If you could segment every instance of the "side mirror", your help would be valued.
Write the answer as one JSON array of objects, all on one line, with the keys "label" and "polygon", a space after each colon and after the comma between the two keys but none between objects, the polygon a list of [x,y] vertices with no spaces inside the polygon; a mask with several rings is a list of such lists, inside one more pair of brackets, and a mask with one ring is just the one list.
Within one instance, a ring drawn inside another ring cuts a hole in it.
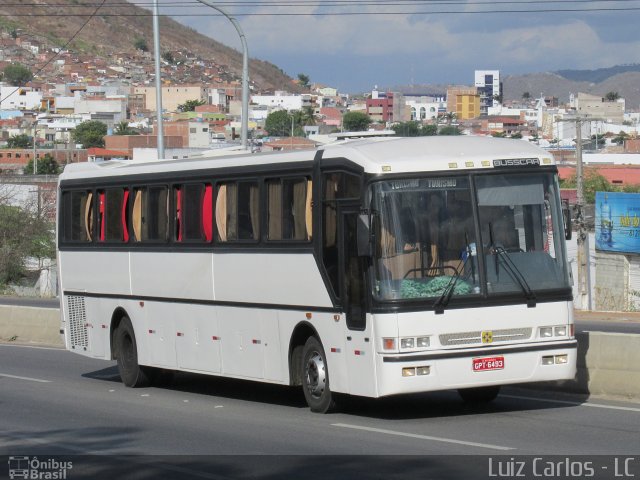
[{"label": "side mirror", "polygon": [[562,210],[564,223],[565,235],[565,240],[571,240],[572,236],[572,225],[571,210],[569,206],[569,202],[563,199],[562,204]]},{"label": "side mirror", "polygon": [[357,221],[357,251],[359,257],[371,257],[373,253],[372,249],[370,217],[368,214],[359,214]]}]

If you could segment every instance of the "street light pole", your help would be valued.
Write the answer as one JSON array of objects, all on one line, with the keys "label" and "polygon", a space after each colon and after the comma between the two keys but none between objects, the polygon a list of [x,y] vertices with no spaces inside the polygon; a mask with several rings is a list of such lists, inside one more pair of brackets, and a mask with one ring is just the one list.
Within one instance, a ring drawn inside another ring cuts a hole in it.
[{"label": "street light pole", "polygon": [[197,0],[198,2],[210,7],[224,15],[233,25],[239,36],[241,41],[243,52],[242,90],[242,107],[241,130],[241,143],[243,148],[247,149],[248,131],[248,111],[249,95],[248,60],[249,62],[248,48],[245,35],[237,20],[231,16],[224,10],[208,0]]},{"label": "street light pole", "polygon": [[157,151],[158,159],[164,159],[164,142],[162,108],[162,100],[160,58],[159,22],[159,13],[158,0],[154,0],[153,28],[154,46],[155,70],[156,99],[157,121]]}]

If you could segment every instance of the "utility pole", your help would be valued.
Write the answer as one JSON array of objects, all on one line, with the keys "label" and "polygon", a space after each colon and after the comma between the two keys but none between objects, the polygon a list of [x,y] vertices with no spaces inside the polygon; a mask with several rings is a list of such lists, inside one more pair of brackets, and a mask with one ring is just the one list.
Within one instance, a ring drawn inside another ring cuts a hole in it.
[{"label": "utility pole", "polygon": [[590,272],[589,249],[589,239],[584,217],[584,182],[582,152],[582,119],[576,118],[575,122],[576,128],[576,163],[577,197],[576,213],[577,235],[578,286],[579,305],[582,310],[591,310],[591,285]]},{"label": "utility pole", "polygon": [[575,222],[577,231],[577,256],[578,278],[578,308],[582,310],[592,310],[589,246],[589,239],[588,232],[584,216],[585,203],[584,194],[584,180],[582,150],[582,126],[583,122],[599,121],[599,118],[585,116],[562,120],[557,120],[557,122],[571,122],[575,123],[576,133],[576,186],[577,194]]}]

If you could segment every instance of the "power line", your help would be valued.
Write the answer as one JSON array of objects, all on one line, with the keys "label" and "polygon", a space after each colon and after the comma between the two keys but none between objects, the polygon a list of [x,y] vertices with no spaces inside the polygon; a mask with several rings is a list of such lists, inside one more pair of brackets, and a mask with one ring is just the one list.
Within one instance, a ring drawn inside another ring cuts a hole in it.
[{"label": "power line", "polygon": [[[528,13],[586,13],[639,11],[640,7],[627,7],[623,8],[601,8],[581,9],[577,8],[555,9],[526,9],[510,10],[500,9],[469,11],[447,10],[420,11],[344,12],[276,12],[234,13],[234,16],[253,17],[259,17],[263,16],[276,17],[308,16],[312,17],[367,16],[432,15],[463,15],[515,13],[519,14]],[[11,17],[85,17],[88,15],[62,13],[40,14],[12,14]],[[160,14],[159,16],[182,17],[219,17],[223,14],[209,13],[197,13],[192,14],[182,13]],[[122,13],[102,13],[100,17],[150,17],[155,15],[151,12],[126,14]]]}]

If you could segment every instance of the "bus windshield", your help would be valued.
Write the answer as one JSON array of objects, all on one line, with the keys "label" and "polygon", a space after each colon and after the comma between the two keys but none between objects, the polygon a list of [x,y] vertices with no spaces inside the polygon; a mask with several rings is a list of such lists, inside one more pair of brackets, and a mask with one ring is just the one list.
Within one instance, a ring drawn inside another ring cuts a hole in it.
[{"label": "bus windshield", "polygon": [[[526,299],[535,296],[536,292],[570,287],[566,265],[561,213],[555,176],[551,173],[527,174],[461,176],[401,179],[377,182],[372,185],[372,211],[374,215],[374,296],[380,301],[428,299],[437,303],[453,298],[506,294],[522,294]],[[475,182],[475,197],[472,192],[471,182]]]}]

